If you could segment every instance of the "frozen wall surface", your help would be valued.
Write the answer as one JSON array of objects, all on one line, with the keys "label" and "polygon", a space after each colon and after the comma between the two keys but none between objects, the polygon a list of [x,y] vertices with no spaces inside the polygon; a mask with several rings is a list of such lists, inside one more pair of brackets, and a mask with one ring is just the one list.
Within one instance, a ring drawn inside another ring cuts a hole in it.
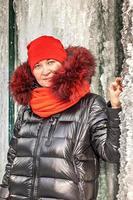
[{"label": "frozen wall surface", "polygon": [[6,163],[6,156],[8,144],[8,0],[0,0],[0,182],[4,171],[5,165],[4,167],[4,163]]},{"label": "frozen wall surface", "polygon": [[123,6],[123,23],[124,25],[122,33],[122,41],[124,49],[125,59],[123,66],[123,78],[124,90],[121,96],[122,105],[123,109],[121,115],[120,114],[121,120],[121,130],[122,132],[120,141],[121,145],[120,149],[121,155],[121,160],[119,180],[120,187],[119,188],[118,200],[133,200],[133,1],[131,0],[125,0]]}]

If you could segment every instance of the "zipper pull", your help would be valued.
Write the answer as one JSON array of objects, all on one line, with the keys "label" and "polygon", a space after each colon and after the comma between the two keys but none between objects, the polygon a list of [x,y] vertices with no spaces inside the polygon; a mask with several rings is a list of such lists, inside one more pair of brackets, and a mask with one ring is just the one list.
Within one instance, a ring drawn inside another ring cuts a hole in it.
[{"label": "zipper pull", "polygon": [[54,118],[52,122],[52,125],[55,125],[57,121],[57,118]]},{"label": "zipper pull", "polygon": [[48,121],[52,124],[50,125],[54,125],[56,123],[57,119],[58,118],[52,118]]},{"label": "zipper pull", "polygon": [[56,124],[57,120],[57,118],[51,118],[50,121],[51,122],[51,126],[48,134],[48,138],[46,142],[45,143],[46,146],[50,146],[52,142],[52,136],[55,129]]}]

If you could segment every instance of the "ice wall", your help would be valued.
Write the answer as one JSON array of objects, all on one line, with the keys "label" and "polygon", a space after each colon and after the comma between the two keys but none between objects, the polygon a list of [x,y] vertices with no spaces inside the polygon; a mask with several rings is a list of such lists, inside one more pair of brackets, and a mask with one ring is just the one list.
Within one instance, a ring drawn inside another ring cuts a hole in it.
[{"label": "ice wall", "polygon": [[121,96],[122,105],[123,109],[121,115],[120,114],[121,120],[121,130],[122,132],[120,141],[121,145],[120,149],[121,155],[120,169],[119,180],[120,187],[119,188],[118,200],[132,200],[133,198],[133,1],[131,0],[125,0],[123,6],[123,22],[124,26],[122,32],[122,41],[124,49],[125,58],[123,66],[123,78],[124,90]]},{"label": "ice wall", "polygon": [[4,163],[6,163],[6,155],[8,144],[8,76],[9,72],[8,67],[8,0],[0,0],[0,182],[4,171],[5,165],[4,167]]}]

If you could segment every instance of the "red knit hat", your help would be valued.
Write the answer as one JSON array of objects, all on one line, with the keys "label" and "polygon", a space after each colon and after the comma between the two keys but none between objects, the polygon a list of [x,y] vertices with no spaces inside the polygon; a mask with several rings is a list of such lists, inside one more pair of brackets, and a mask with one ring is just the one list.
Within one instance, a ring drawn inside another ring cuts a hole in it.
[{"label": "red knit hat", "polygon": [[67,55],[65,50],[60,40],[55,38],[52,36],[45,36],[47,35],[39,37],[32,41],[27,45],[28,55],[28,62],[31,68],[32,71],[35,65],[36,64],[42,60],[47,59],[54,59],[62,63],[66,59]]}]

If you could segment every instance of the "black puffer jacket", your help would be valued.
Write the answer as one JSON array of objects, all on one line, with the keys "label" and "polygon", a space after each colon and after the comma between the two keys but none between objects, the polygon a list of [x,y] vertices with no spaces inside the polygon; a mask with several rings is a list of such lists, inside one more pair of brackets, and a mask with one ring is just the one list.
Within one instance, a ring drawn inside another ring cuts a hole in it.
[{"label": "black puffer jacket", "polygon": [[107,108],[105,101],[98,95],[90,93],[81,99],[77,104],[63,112],[48,118],[43,119],[35,115],[28,106],[22,107],[19,113],[14,130],[14,135],[10,143],[10,148],[8,154],[8,163],[6,167],[6,171],[0,191],[0,195],[2,199],[6,198],[9,193],[9,199],[14,200],[54,200],[58,199],[63,200],[95,200],[97,195],[99,168],[99,157],[107,161],[114,162],[118,162],[119,158],[118,147],[120,131],[119,128],[119,119],[118,115],[119,109],[115,109]]},{"label": "black puffer jacket", "polygon": [[[6,170],[0,190],[0,197],[3,199],[8,197],[12,200],[74,200],[95,200],[97,195],[99,168],[99,157],[100,157],[107,161],[116,162],[119,160],[119,155],[118,151],[120,130],[119,129],[119,119],[118,115],[119,109],[112,109],[107,108],[106,104],[102,97],[91,93],[82,98],[79,102],[70,108],[62,112],[48,118],[41,118],[33,113],[28,105],[30,100],[33,88],[38,86],[34,77],[29,69],[28,63],[24,63],[16,69],[12,77],[10,84],[13,97],[19,104],[24,105],[20,111],[14,129],[14,134],[10,144],[10,148],[8,154],[8,163],[6,166]],[[87,80],[90,82],[95,70],[95,65],[94,58],[88,50],[82,47],[69,47],[66,49],[67,57],[62,66],[53,77],[51,86],[53,93],[63,100],[68,100],[75,86],[82,84],[82,81]]]}]

